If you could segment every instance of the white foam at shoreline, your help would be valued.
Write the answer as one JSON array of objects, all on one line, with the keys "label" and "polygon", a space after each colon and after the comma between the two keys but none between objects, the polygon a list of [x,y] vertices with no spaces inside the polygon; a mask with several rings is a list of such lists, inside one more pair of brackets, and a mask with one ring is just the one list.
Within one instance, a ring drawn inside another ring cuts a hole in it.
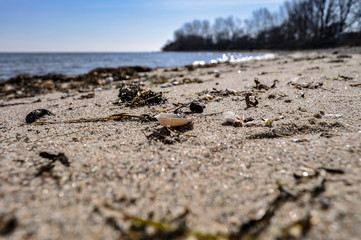
[{"label": "white foam at shoreline", "polygon": [[[212,64],[225,63],[237,63],[251,61],[267,60],[274,59],[276,58],[276,54],[273,54],[270,53],[266,54],[258,56],[243,56],[239,57],[234,55],[231,55],[223,54],[221,58],[213,59],[208,62]],[[198,61],[195,61],[191,64],[194,66],[203,66],[207,64],[207,62],[202,60]]]}]

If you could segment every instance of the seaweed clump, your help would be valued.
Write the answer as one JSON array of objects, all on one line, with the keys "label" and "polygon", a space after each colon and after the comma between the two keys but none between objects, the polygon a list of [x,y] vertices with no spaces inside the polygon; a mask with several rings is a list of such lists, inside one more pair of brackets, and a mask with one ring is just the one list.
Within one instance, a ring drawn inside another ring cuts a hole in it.
[{"label": "seaweed clump", "polygon": [[119,89],[119,93],[118,95],[119,99],[118,103],[125,103],[129,106],[145,106],[145,105],[149,106],[156,105],[164,103],[167,99],[164,97],[162,92],[155,92],[148,89],[145,89],[139,86],[139,84],[133,84],[129,85],[124,85]]}]

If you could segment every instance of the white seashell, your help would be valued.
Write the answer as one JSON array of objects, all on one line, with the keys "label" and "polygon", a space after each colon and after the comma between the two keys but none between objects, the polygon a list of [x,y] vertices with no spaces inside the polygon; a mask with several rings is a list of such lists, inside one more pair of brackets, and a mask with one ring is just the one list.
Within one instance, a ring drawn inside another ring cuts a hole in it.
[{"label": "white seashell", "polygon": [[340,118],[343,116],[340,114],[326,114],[322,115],[322,118]]},{"label": "white seashell", "polygon": [[195,119],[193,118],[185,118],[184,115],[178,114],[167,113],[163,113],[156,116],[155,116],[161,125],[167,127],[174,127],[181,126],[193,121]]},{"label": "white seashell", "polygon": [[224,112],[223,115],[224,118],[227,123],[231,123],[232,124],[237,120],[241,120],[240,116],[234,113],[235,112],[227,111],[229,112]]},{"label": "white seashell", "polygon": [[235,90],[230,88],[226,88],[226,91],[230,94],[235,94],[238,92]]},{"label": "white seashell", "polygon": [[171,87],[174,85],[171,83],[165,83],[160,86],[162,88],[166,88]]},{"label": "white seashell", "polygon": [[212,100],[214,97],[209,94],[204,94],[206,95],[201,96],[200,99],[203,100]]}]

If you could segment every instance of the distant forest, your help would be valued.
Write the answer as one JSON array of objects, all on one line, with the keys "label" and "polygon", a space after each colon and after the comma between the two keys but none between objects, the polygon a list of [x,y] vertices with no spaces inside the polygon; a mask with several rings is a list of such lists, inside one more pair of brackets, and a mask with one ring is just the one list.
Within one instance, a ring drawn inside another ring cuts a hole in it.
[{"label": "distant forest", "polygon": [[219,50],[246,50],[269,49],[277,49],[281,50],[322,48],[333,47],[341,45],[361,45],[361,0],[295,0],[291,1],[287,1],[281,6],[279,11],[274,13],[265,8],[254,11],[251,18],[242,21],[231,16],[227,18],[217,18],[212,25],[208,20],[195,20],[192,22],[186,23],[179,29],[174,32],[174,40],[169,42],[161,49],[164,51],[196,51]]}]

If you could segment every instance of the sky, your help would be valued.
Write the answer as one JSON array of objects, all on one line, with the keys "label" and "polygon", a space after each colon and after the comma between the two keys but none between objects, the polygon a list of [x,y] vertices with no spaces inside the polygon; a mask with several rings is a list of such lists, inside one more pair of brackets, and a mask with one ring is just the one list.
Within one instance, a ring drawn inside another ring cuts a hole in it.
[{"label": "sky", "polygon": [[173,32],[181,27],[184,23],[193,21],[195,19],[203,20],[207,19],[212,23],[215,18],[232,16],[243,20],[252,16],[252,11],[265,7],[272,11],[277,11],[285,0],[131,0],[0,0],[0,52],[87,52],[91,51],[104,52],[128,52],[159,51],[166,42],[173,39]]}]

